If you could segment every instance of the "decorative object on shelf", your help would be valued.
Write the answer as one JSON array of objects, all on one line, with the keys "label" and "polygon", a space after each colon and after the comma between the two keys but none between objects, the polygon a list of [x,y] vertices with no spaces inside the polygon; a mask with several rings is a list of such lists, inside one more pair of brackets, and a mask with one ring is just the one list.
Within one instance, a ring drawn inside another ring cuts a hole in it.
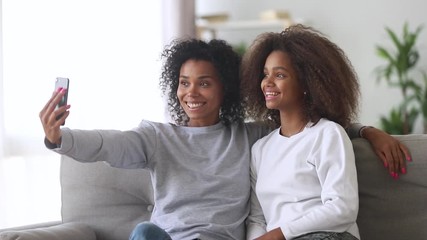
[{"label": "decorative object on shelf", "polygon": [[287,21],[291,22],[291,16],[289,12],[285,10],[281,10],[273,9],[272,10],[268,10],[262,11],[259,15],[260,20],[267,21],[272,20],[276,20],[280,19],[283,20],[289,20]]},{"label": "decorative object on shelf", "polygon": [[229,15],[226,13],[217,13],[219,14],[203,15],[199,16],[199,19],[207,21],[209,23],[219,23],[227,21],[229,19]]},{"label": "decorative object on shelf", "polygon": [[427,77],[422,71],[420,72],[424,77],[424,83],[415,78],[414,71],[419,59],[419,52],[416,48],[416,41],[423,27],[419,26],[413,32],[409,30],[408,23],[405,23],[403,27],[402,36],[400,37],[392,30],[388,27],[384,27],[394,47],[392,50],[382,46],[377,46],[376,49],[378,56],[386,61],[386,65],[376,68],[377,81],[385,80],[390,87],[395,87],[400,88],[403,99],[398,107],[393,107],[388,117],[382,116],[380,120],[381,126],[383,130],[391,134],[407,134],[412,133],[415,121],[422,111],[427,117],[427,101],[425,98],[427,94]]},{"label": "decorative object on shelf", "polygon": [[198,17],[196,21],[197,34],[198,38],[203,38],[204,34],[209,33],[210,38],[216,38],[219,31],[226,31],[249,30],[259,30],[263,31],[266,29],[274,29],[283,30],[292,24],[291,18],[289,13],[284,11],[276,10],[269,10],[261,13],[259,18],[248,20],[229,20],[229,15],[226,13],[222,13],[207,15],[203,15]]}]

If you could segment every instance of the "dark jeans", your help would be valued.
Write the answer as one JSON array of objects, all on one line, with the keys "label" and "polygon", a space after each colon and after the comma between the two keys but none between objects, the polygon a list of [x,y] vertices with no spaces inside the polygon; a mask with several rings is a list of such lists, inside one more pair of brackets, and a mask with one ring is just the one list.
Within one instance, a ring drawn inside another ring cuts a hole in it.
[{"label": "dark jeans", "polygon": [[332,232],[315,232],[311,233],[299,236],[293,239],[296,240],[359,240],[351,234],[347,232],[340,233]]},{"label": "dark jeans", "polygon": [[148,222],[142,222],[137,225],[133,230],[130,236],[129,240],[171,240],[171,238],[168,233],[156,225],[152,223]]},{"label": "dark jeans", "polygon": [[[169,234],[165,231],[156,225],[150,222],[142,222],[137,225],[133,230],[129,238],[129,240],[171,240],[171,238]],[[199,239],[193,239],[196,240],[201,240]]]}]

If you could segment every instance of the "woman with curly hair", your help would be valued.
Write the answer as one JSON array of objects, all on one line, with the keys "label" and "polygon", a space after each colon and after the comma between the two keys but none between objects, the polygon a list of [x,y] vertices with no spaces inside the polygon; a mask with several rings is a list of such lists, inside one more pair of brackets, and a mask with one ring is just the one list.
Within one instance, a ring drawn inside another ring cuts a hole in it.
[{"label": "woman with curly hair", "polygon": [[[310,81],[310,91],[313,95],[308,95],[305,104],[303,111],[307,114],[316,114],[323,109],[322,105],[332,106],[332,111],[325,113],[334,120],[344,127],[351,138],[362,137],[369,141],[377,155],[394,179],[399,179],[399,173],[406,174],[406,161],[411,161],[411,156],[407,147],[388,134],[376,128],[355,123],[350,124],[351,119],[355,120],[358,104],[355,98],[359,97],[359,92],[353,92],[353,88],[359,85],[351,81],[345,82],[346,77],[355,78],[356,76],[353,69],[346,56],[342,52],[341,48],[336,54],[343,54],[343,58],[346,62],[332,62],[338,60],[335,58],[329,59],[329,56],[325,56],[321,49],[312,52],[309,46],[297,46],[291,51],[298,51],[299,56],[293,56],[296,66],[297,71],[308,75],[307,81]],[[266,33],[260,35],[253,43],[252,49],[245,54],[241,70],[241,74],[243,79],[242,86],[244,104],[248,118],[259,122],[263,122],[272,127],[276,127],[280,126],[280,115],[278,109],[268,109],[265,104],[266,102],[263,93],[259,88],[264,72],[264,64],[268,54],[278,47],[273,41],[280,41],[280,35],[275,33]],[[331,84],[320,85],[322,84],[312,79],[318,76],[322,76],[328,78],[328,82],[334,80],[339,83],[340,91]],[[337,64],[345,68],[342,70],[337,67],[339,75],[333,75],[337,73],[329,72],[328,66],[320,64],[326,61],[330,66]],[[308,64],[317,64],[319,72],[313,72],[312,66],[305,66]],[[348,62],[350,68],[347,72],[343,72],[347,67]],[[333,98],[327,96],[326,94],[332,94]],[[302,26],[298,27],[293,27],[294,31]],[[305,41],[304,37],[298,41]],[[347,74],[350,76],[342,76],[342,74]],[[287,43],[280,43],[284,45]]]},{"label": "woman with curly hair", "polygon": [[222,101],[217,105],[219,113],[215,115],[215,119],[219,114],[219,119],[223,124],[228,125],[232,123],[243,121],[244,114],[240,98],[240,85],[239,76],[240,58],[225,41],[219,40],[213,40],[208,43],[194,39],[184,40],[186,41],[175,40],[170,48],[166,48],[162,54],[162,58],[165,59],[160,80],[160,86],[163,93],[168,93],[168,112],[177,125],[191,125],[191,120],[190,111],[186,111],[186,104],[182,104],[179,98],[179,90],[186,89],[181,79],[183,66],[191,62],[197,63],[189,66],[190,70],[196,70],[203,71],[208,68],[204,65],[196,65],[199,63],[204,63],[210,67],[215,74],[215,79],[219,80],[223,92],[215,96],[216,100]]},{"label": "woman with curly hair", "polygon": [[[180,39],[167,46],[161,55],[164,60],[160,82],[161,89],[168,97],[168,110],[174,123],[160,123],[143,120],[135,129],[128,131],[102,130],[73,130],[59,127],[69,114],[68,110],[69,106],[54,110],[63,95],[63,91],[55,93],[40,114],[46,136],[46,145],[55,151],[83,162],[105,161],[112,166],[122,168],[145,168],[151,172],[155,201],[155,207],[152,213],[151,222],[145,222],[137,225],[131,235],[131,239],[245,239],[245,221],[249,212],[250,180],[249,166],[250,148],[255,141],[271,131],[268,127],[244,122],[244,113],[241,102],[239,70],[241,58],[226,41],[214,40],[207,42],[194,39]],[[56,121],[56,116],[65,112],[64,116]]]},{"label": "woman with curly hair", "polygon": [[358,190],[355,158],[351,141],[344,130],[357,115],[359,91],[359,85],[357,77],[350,62],[342,50],[315,29],[301,25],[294,25],[279,33],[266,33],[258,36],[249,50],[242,68],[248,92],[247,102],[250,116],[256,119],[261,119],[280,127],[255,143],[252,148],[251,175],[253,194],[248,230],[248,239],[307,239],[356,239],[360,238],[356,221],[358,210]]}]

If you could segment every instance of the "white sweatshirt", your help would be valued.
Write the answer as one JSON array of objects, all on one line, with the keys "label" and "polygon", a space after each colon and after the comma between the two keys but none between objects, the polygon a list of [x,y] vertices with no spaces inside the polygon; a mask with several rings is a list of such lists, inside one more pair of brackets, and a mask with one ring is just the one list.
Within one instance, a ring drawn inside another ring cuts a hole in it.
[{"label": "white sweatshirt", "polygon": [[358,194],[357,177],[354,154],[351,142],[345,131],[340,125],[322,118],[317,124],[311,127],[307,127],[301,132],[291,137],[280,136],[280,129],[277,129],[265,137],[257,141],[252,148],[251,175],[252,192],[251,197],[251,211],[248,221],[248,232],[247,239],[252,239],[276,228],[280,228],[286,239],[291,239],[304,234],[317,231],[348,232],[360,239],[356,220],[358,212]]}]

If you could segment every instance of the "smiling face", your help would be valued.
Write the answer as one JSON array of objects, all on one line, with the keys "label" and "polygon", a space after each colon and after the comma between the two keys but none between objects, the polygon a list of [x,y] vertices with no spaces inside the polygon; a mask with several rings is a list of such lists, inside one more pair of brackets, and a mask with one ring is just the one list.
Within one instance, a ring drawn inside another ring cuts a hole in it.
[{"label": "smiling face", "polygon": [[182,64],[180,71],[179,85],[177,91],[177,96],[183,109],[189,118],[188,126],[197,126],[197,127],[214,125],[219,122],[219,113],[224,95],[223,90],[223,86],[216,70],[212,63],[202,60],[196,60],[190,59]]},{"label": "smiling face", "polygon": [[261,87],[265,97],[267,109],[276,109],[282,112],[286,112],[290,113],[295,112],[299,112],[302,110],[304,93],[299,84],[296,73],[287,54],[277,50],[270,53],[266,60],[264,68],[264,77],[261,83]]}]

